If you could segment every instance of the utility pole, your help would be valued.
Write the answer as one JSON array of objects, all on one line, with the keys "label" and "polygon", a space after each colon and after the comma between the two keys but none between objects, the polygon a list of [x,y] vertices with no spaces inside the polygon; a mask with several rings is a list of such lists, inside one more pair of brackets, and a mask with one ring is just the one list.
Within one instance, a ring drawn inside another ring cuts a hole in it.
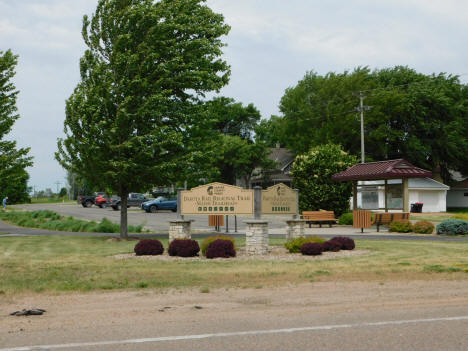
[{"label": "utility pole", "polygon": [[57,182],[53,183],[57,185],[57,197],[59,193],[59,187],[61,184],[61,182],[59,181],[55,181]]},{"label": "utility pole", "polygon": [[367,97],[363,94],[363,90],[359,92],[360,102],[360,106],[355,109],[360,112],[360,119],[361,139],[361,163],[365,163],[365,157],[364,128],[364,111],[366,110],[370,110],[370,106],[365,106],[364,103],[364,98]]}]

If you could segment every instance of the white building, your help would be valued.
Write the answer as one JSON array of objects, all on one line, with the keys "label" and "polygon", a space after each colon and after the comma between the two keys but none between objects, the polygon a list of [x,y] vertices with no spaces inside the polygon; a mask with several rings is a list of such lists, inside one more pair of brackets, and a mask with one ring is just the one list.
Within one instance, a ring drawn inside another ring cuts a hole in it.
[{"label": "white building", "polygon": [[[445,212],[447,209],[447,192],[451,187],[429,178],[409,178],[408,182],[409,200],[410,204],[417,203],[423,203],[422,212]],[[373,210],[385,210],[385,203],[384,180],[380,181],[359,181],[358,185],[357,204],[358,208]],[[401,179],[388,179],[387,205],[389,210],[401,210],[403,207],[403,185]]]},{"label": "white building", "polygon": [[450,191],[447,192],[447,207],[452,208],[468,208],[468,179],[458,182],[451,187]]}]

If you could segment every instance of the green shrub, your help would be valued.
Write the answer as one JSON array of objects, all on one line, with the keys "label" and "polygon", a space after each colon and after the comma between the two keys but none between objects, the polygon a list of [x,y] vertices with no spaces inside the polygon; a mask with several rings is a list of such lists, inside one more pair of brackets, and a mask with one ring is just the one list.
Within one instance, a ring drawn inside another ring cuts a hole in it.
[{"label": "green shrub", "polygon": [[389,232],[396,232],[405,233],[412,232],[412,224],[408,221],[409,222],[398,221],[394,221],[389,224]]},{"label": "green shrub", "polygon": [[468,235],[468,221],[456,219],[447,219],[442,221],[438,226],[437,224],[437,234],[454,235]]},{"label": "green shrub", "polygon": [[425,221],[417,221],[413,226],[413,230],[415,233],[426,234],[432,234],[434,230],[434,226],[431,222]]},{"label": "green shrub", "polygon": [[344,170],[356,164],[357,160],[355,156],[346,154],[339,145],[331,144],[323,144],[312,147],[307,153],[297,155],[294,162],[291,167],[291,174],[294,179],[294,185],[299,191],[299,200],[300,210],[317,210],[322,209],[334,211],[335,215],[339,216],[344,213],[349,211],[349,199],[352,195],[352,186],[351,182],[336,182],[331,179],[331,176]]},{"label": "green shrub", "polygon": [[349,212],[345,213],[343,213],[339,218],[338,224],[343,225],[352,225],[353,223],[353,213]]},{"label": "green shrub", "polygon": [[115,233],[120,231],[120,225],[118,224],[113,223],[109,220],[107,218],[103,218],[100,223],[96,226],[95,230],[96,232],[107,233]]},{"label": "green shrub", "polygon": [[321,244],[325,242],[325,239],[321,238],[317,236],[312,236],[314,237],[300,237],[292,239],[284,244],[287,250],[291,253],[297,253],[301,252],[301,247],[306,243],[319,243]]},{"label": "green shrub", "polygon": [[234,250],[236,250],[235,239],[229,236],[225,235],[217,235],[215,236],[211,236],[204,239],[200,246],[201,246],[201,251],[203,256],[206,256],[206,251],[209,245],[216,240],[220,239],[223,240],[228,240],[232,242],[234,247]]}]

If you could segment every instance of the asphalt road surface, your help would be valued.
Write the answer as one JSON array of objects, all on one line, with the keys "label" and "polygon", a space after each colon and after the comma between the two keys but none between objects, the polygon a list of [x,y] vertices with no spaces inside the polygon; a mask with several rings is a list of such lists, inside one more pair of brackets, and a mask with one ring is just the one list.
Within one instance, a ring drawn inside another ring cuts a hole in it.
[{"label": "asphalt road surface", "polygon": [[[468,242],[468,237],[455,237],[431,235],[410,235],[394,233],[389,234],[387,229],[382,228],[378,234],[375,228],[366,229],[364,234],[360,234],[360,229],[349,226],[334,226],[330,229],[326,224],[321,228],[315,225],[311,228],[305,227],[305,235],[317,235],[327,238],[339,235],[347,236],[355,239],[398,240],[416,240]],[[97,207],[85,208],[75,203],[62,204],[39,204],[10,206],[32,210],[41,210],[48,209],[66,216],[72,216],[78,219],[99,221],[105,217],[115,223],[120,223],[120,212],[108,208],[102,209]],[[170,211],[161,211],[154,214],[145,212],[137,208],[129,208],[128,215],[128,223],[132,225],[138,225],[142,224],[151,231],[150,236],[159,235],[167,238],[169,226],[169,221],[176,219],[177,214]],[[268,221],[269,233],[273,236],[277,235],[284,236],[287,228],[286,223],[292,216],[269,215],[261,218]],[[214,228],[208,226],[208,216],[185,216],[185,219],[192,220],[192,235],[201,237],[213,234]],[[15,229],[4,223],[0,223],[0,235],[10,233],[14,235],[20,234],[31,235],[46,235],[54,233],[50,231],[25,228]],[[234,216],[229,216],[229,234],[235,236],[245,236],[245,221],[254,217],[237,216],[237,232],[235,232],[235,221]],[[97,236],[101,235],[110,236],[110,234],[90,233],[77,233],[55,232],[62,235],[88,235]],[[226,227],[222,226],[221,232],[226,232]],[[139,233],[139,237],[146,236]]]},{"label": "asphalt road surface", "polygon": [[[468,350],[468,281],[386,282],[329,282],[270,289],[246,289],[213,291],[208,293],[175,291],[166,293],[138,292],[72,294],[53,296],[16,297],[11,301],[0,301],[0,351],[39,350],[92,350],[96,351],[137,350],[319,350]],[[31,304],[48,310],[43,316],[9,317],[8,312]]]},{"label": "asphalt road surface", "polygon": [[[81,219],[99,221],[104,217],[116,223],[120,223],[120,211],[115,211],[111,208],[101,208],[94,206],[90,208],[85,208],[78,204],[74,203],[68,203],[62,204],[37,204],[10,206],[23,208],[29,210],[34,210],[49,209],[66,216],[71,216]],[[128,210],[128,223],[131,225],[137,225],[144,224],[146,227],[155,232],[167,232],[169,227],[169,221],[177,219],[177,214],[170,211],[160,211],[156,213],[147,213],[139,208],[131,207]],[[192,227],[198,230],[209,231],[214,229],[208,226],[208,216],[185,216],[184,219],[193,220]],[[270,228],[279,228],[287,226],[285,221],[291,218],[291,216],[264,216],[268,219]],[[237,216],[237,223],[238,231],[245,232],[245,220],[253,219],[253,216]],[[229,216],[229,229],[232,233],[235,228],[235,220],[234,216]]]}]

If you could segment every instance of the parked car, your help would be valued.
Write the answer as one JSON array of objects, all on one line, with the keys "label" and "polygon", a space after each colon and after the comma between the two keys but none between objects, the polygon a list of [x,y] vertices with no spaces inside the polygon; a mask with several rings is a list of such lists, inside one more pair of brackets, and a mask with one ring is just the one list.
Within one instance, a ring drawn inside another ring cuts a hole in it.
[{"label": "parked car", "polygon": [[155,213],[159,210],[170,210],[174,212],[177,211],[177,199],[175,198],[170,199],[162,196],[160,196],[155,199],[142,203],[141,208],[147,212],[150,213]]},{"label": "parked car", "polygon": [[[127,199],[127,207],[133,207],[131,206],[137,207],[141,207],[141,204],[149,200],[144,194],[136,193],[130,193]],[[111,207],[115,210],[120,210],[121,208],[121,200],[119,197],[117,200],[111,203]]]},{"label": "parked car", "polygon": [[95,205],[101,208],[103,208],[107,207],[108,199],[109,198],[103,195],[98,195],[95,199]]},{"label": "parked car", "polygon": [[76,201],[84,207],[92,207],[93,204],[95,204],[95,199],[99,196],[105,196],[105,192],[95,192],[94,195],[79,195]]}]

